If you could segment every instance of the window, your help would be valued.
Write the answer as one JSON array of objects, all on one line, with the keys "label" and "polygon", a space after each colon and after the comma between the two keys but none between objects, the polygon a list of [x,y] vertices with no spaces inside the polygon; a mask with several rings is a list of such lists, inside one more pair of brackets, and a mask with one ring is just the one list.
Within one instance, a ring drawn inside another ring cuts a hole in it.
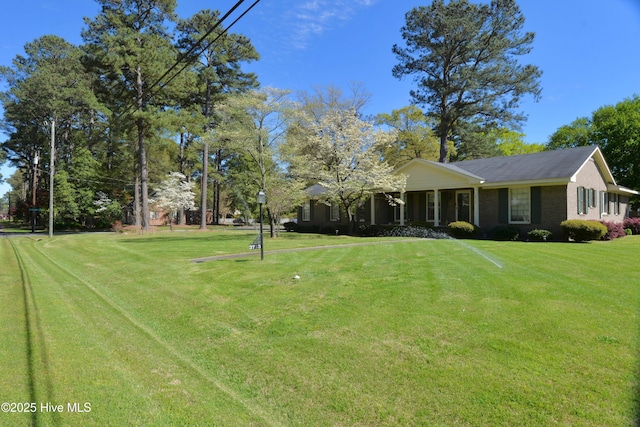
[{"label": "window", "polygon": [[597,207],[598,193],[596,189],[592,188],[578,187],[577,192],[578,205],[577,210],[578,214],[588,214],[589,208],[593,208]]},{"label": "window", "polygon": [[462,191],[456,191],[456,220],[461,221],[470,222],[471,204],[471,192],[467,190]]},{"label": "window", "polygon": [[605,191],[600,191],[600,211],[601,215],[605,215],[610,213],[609,202],[608,193]]},{"label": "window", "polygon": [[428,192],[427,195],[427,212],[426,221],[435,221],[434,215],[435,209],[435,193],[433,192]]},{"label": "window", "polygon": [[618,194],[614,193],[610,193],[609,195],[609,199],[613,204],[614,211],[614,215],[619,215],[620,213],[620,198]]},{"label": "window", "polygon": [[592,188],[588,190],[589,196],[589,202],[588,206],[593,208],[597,207],[597,190],[593,188]]},{"label": "window", "polygon": [[523,224],[530,223],[531,219],[530,212],[531,214],[530,197],[530,188],[526,187],[527,188],[513,188],[509,190],[509,223],[519,223]]},{"label": "window", "polygon": [[404,212],[404,216],[403,220],[407,220],[408,209],[407,211],[406,207],[408,204],[407,197],[407,193],[400,193],[398,196],[397,193],[393,197],[393,202],[389,203],[393,203],[394,219],[395,222],[401,222],[402,211]]},{"label": "window", "polygon": [[332,202],[330,208],[330,221],[339,221],[340,217],[339,219],[340,208],[339,204],[335,202]]},{"label": "window", "polygon": [[311,202],[310,200],[306,200],[304,204],[302,210],[302,220],[305,221],[310,221],[310,214],[311,206]]}]

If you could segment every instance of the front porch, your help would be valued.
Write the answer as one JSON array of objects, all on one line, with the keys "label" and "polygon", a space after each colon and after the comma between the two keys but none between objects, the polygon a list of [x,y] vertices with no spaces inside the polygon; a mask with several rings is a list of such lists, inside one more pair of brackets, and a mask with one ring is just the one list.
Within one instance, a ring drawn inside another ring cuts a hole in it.
[{"label": "front porch", "polygon": [[426,223],[435,227],[445,226],[454,221],[465,221],[480,227],[479,190],[478,186],[469,188],[449,189],[435,189],[423,191],[410,191],[393,194],[393,196],[405,202],[394,206],[389,205],[387,198],[381,194],[376,194],[373,198],[373,203],[369,200],[369,211],[367,221],[372,225],[398,224],[403,225],[413,222]]}]

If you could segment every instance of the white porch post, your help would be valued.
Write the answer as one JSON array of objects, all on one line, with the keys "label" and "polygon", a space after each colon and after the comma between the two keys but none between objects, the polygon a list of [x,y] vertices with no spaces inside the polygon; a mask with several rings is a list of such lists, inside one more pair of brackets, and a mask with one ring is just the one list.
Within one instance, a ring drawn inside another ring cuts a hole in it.
[{"label": "white porch post", "polygon": [[371,196],[370,209],[371,225],[375,225],[376,224],[375,213],[375,193],[372,193]]},{"label": "white porch post", "polygon": [[434,226],[436,227],[440,226],[440,209],[439,204],[440,206],[439,197],[439,191],[438,189],[434,189]]},{"label": "white porch post", "polygon": [[403,203],[400,204],[400,225],[403,226],[405,225],[405,219],[404,221],[405,215],[405,192],[403,191],[401,191],[400,198],[401,199]]},{"label": "white porch post", "polygon": [[480,212],[479,191],[479,186],[478,188],[477,186],[473,188],[474,192],[474,224],[479,227],[480,225]]}]

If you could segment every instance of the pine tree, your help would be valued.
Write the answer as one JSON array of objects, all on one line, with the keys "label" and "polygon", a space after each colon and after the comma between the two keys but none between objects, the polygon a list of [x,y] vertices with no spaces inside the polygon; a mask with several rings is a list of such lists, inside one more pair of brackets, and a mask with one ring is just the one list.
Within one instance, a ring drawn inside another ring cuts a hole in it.
[{"label": "pine tree", "polygon": [[501,126],[514,127],[524,120],[524,116],[515,111],[522,97],[531,93],[537,100],[541,91],[538,83],[541,73],[535,65],[520,65],[517,58],[530,52],[534,37],[533,33],[523,32],[524,18],[514,0],[492,0],[490,4],[474,4],[466,0],[434,0],[430,6],[417,7],[406,13],[406,23],[401,32],[407,47],[394,45],[392,50],[399,62],[392,70],[394,77],[413,76],[418,88],[409,92],[413,102],[427,107],[426,113],[437,120],[436,131],[440,140],[439,162],[447,162],[449,158],[449,139],[464,121],[480,122],[491,127]]}]

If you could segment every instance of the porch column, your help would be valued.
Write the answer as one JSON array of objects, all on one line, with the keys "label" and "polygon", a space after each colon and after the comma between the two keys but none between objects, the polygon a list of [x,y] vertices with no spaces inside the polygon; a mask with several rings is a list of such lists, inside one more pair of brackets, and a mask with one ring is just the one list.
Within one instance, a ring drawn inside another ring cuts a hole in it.
[{"label": "porch column", "polygon": [[480,225],[480,213],[479,192],[479,187],[475,186],[477,187],[473,187],[474,193],[473,198],[474,196],[474,224],[479,227]]},{"label": "porch column", "polygon": [[439,191],[438,189],[434,189],[434,226],[436,227],[440,226],[440,212]]},{"label": "porch column", "polygon": [[400,225],[403,226],[405,225],[405,219],[404,221],[405,215],[405,192],[403,191],[401,191],[400,195],[400,199],[401,199],[403,203],[400,204]]},{"label": "porch column", "polygon": [[376,224],[375,215],[375,194],[373,193],[371,194],[370,211],[370,217],[371,217],[370,221],[371,225],[375,225]]}]

